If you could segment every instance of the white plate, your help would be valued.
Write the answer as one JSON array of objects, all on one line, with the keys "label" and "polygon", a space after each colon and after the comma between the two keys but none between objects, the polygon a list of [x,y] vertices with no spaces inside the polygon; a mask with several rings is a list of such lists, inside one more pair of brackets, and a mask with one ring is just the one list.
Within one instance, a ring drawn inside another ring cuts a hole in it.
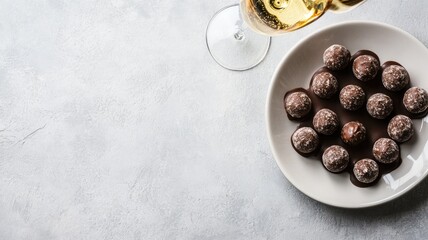
[{"label": "white plate", "polygon": [[408,33],[395,27],[381,23],[360,21],[358,22],[347,22],[331,26],[316,32],[301,41],[284,57],[275,70],[268,93],[266,114],[267,118],[267,131],[272,151],[279,167],[288,180],[297,188],[305,194],[314,199],[329,205],[348,208],[358,208],[372,206],[387,202],[398,197],[408,191],[421,181],[428,173],[428,125],[428,118],[414,121],[417,138],[413,141],[401,145],[401,154],[403,161],[399,168],[383,176],[375,186],[366,188],[360,188],[353,185],[349,179],[349,174],[332,174],[325,170],[319,161],[312,161],[302,157],[294,151],[290,143],[290,136],[297,127],[297,123],[289,121],[283,106],[283,98],[285,93],[292,88],[301,87],[307,88],[312,74],[323,65],[322,56],[325,49],[335,43],[341,44],[347,47],[352,54],[361,49],[373,50],[379,57],[382,63],[389,60],[395,60],[404,66],[409,72],[413,86],[419,86],[428,90],[428,76],[427,72],[428,50],[422,43]]}]

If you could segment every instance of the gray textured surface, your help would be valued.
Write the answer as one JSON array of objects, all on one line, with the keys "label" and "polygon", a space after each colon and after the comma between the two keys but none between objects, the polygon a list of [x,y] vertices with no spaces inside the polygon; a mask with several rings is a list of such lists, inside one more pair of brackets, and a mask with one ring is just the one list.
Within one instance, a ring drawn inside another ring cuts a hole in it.
[{"label": "gray textured surface", "polygon": [[33,1],[13,0],[0,0],[0,239],[291,239],[353,239],[422,239],[428,235],[428,180],[424,181],[411,192],[395,201],[378,207],[356,211],[333,208],[311,200],[293,187],[283,176],[272,157],[265,132],[264,105],[270,78],[276,65],[289,48],[300,39],[321,26],[348,20],[376,20],[395,25],[409,32],[428,46],[428,1],[412,1],[370,0],[354,12],[342,15],[326,14],[322,19],[302,30],[273,39],[272,47],[265,61],[253,70],[242,72],[233,72],[222,69],[210,57],[205,45],[204,32],[209,19],[218,9],[236,1],[194,1],[80,0],[76,1],[54,0]]}]

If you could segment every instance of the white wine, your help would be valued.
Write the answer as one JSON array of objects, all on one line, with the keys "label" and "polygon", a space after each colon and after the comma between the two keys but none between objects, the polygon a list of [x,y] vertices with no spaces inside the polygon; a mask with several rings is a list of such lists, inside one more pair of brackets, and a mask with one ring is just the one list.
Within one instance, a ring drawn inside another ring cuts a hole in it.
[{"label": "white wine", "polygon": [[318,18],[328,9],[338,12],[343,12],[351,9],[365,1],[363,0],[241,0],[241,11],[244,18],[251,28],[258,32],[269,35],[276,35],[298,29],[310,23]]},{"label": "white wine", "polygon": [[316,19],[324,13],[330,0],[241,0],[246,2],[241,4],[241,6],[245,6],[247,9],[242,9],[242,13],[251,27],[260,32],[270,35],[278,34],[282,32],[287,32],[295,30],[304,26]]}]

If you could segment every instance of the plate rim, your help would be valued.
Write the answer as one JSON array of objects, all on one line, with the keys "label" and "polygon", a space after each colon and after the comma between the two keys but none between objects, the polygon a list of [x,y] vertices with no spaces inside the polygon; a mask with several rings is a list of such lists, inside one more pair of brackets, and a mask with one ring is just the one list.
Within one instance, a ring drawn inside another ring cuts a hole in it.
[{"label": "plate rim", "polygon": [[355,209],[371,207],[383,204],[398,198],[412,189],[428,176],[428,170],[418,179],[397,193],[385,198],[376,201],[358,204],[348,204],[344,203],[340,204],[328,202],[319,197],[316,196],[305,190],[300,188],[296,185],[295,180],[291,177],[280,163],[278,154],[273,147],[273,142],[271,120],[271,114],[270,107],[272,104],[274,88],[276,84],[281,67],[292,54],[303,44],[315,36],[321,33],[335,28],[354,25],[367,25],[390,29],[404,35],[414,41],[418,45],[426,50],[428,55],[428,49],[423,43],[411,34],[404,30],[389,24],[381,22],[368,20],[353,20],[332,24],[324,27],[308,35],[300,40],[289,49],[276,66],[269,85],[265,108],[265,113],[266,129],[270,147],[276,163],[285,177],[294,187],[307,196],[317,201],[330,206],[342,208]]}]

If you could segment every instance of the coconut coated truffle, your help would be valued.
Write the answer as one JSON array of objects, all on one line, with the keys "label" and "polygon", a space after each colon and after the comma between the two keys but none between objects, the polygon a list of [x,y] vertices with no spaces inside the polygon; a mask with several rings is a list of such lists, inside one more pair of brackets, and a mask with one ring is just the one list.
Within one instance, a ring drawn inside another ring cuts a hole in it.
[{"label": "coconut coated truffle", "polygon": [[416,114],[424,112],[428,107],[428,96],[427,92],[423,89],[418,87],[412,87],[407,90],[404,95],[403,99],[403,103],[406,109],[411,113],[412,113]]},{"label": "coconut coated truffle", "polygon": [[339,99],[341,104],[345,109],[350,110],[352,111],[357,110],[363,106],[365,101],[365,94],[362,88],[356,85],[348,85],[344,87],[343,87],[341,91],[340,90]]},{"label": "coconut coated truffle", "polygon": [[382,75],[382,82],[384,87],[389,90],[395,92],[399,91],[406,87],[406,86],[409,82],[409,75],[406,69],[403,67],[399,65],[390,65],[383,70]]},{"label": "coconut coated truffle", "polygon": [[377,163],[374,160],[366,158],[367,159],[362,159],[360,160],[354,165],[353,172],[357,180],[363,183],[371,183],[376,180],[379,174],[379,167]]},{"label": "coconut coated truffle", "polygon": [[292,143],[296,150],[301,153],[307,154],[312,152],[316,150],[319,144],[319,138],[315,130],[309,127],[303,127],[298,129],[293,133],[292,138]]},{"label": "coconut coated truffle", "polygon": [[322,72],[315,75],[312,81],[311,89],[317,96],[321,98],[328,99],[332,97],[338,90],[339,87],[338,82],[335,76],[328,72]]},{"label": "coconut coated truffle", "polygon": [[313,125],[315,130],[319,133],[326,135],[330,135],[332,134],[338,129],[339,125],[339,120],[337,114],[330,110],[330,109],[325,108],[320,110],[315,114],[315,115],[313,119]]},{"label": "coconut coated truffle", "polygon": [[346,149],[338,145],[332,145],[325,150],[322,156],[322,160],[323,164],[326,168],[328,170],[336,173],[342,171],[348,166],[349,160],[349,154]]},{"label": "coconut coated truffle", "polygon": [[408,141],[413,135],[414,134],[414,130],[412,120],[408,117],[404,115],[395,115],[390,121],[387,127],[387,132],[390,137],[394,140],[401,143],[402,142]]},{"label": "coconut coated truffle", "polygon": [[349,63],[351,59],[351,55],[349,51],[346,47],[343,46],[338,44],[335,44],[330,46],[330,47],[326,49],[323,55],[323,60],[326,67],[332,70],[341,70],[345,68]]},{"label": "coconut coated truffle", "polygon": [[373,118],[380,119],[384,119],[388,116],[390,115],[393,110],[393,102],[391,98],[387,95],[381,93],[377,93],[370,96],[370,97],[367,102],[366,108],[368,112]]},{"label": "coconut coated truffle", "polygon": [[293,92],[286,97],[285,102],[285,108],[287,113],[291,116],[295,118],[301,118],[307,115],[310,111],[312,106],[312,102],[310,98],[306,93],[302,92]]},{"label": "coconut coated truffle", "polygon": [[373,155],[379,162],[387,164],[396,161],[399,157],[400,152],[399,147],[392,139],[386,138],[380,138],[374,143],[372,151]]}]

